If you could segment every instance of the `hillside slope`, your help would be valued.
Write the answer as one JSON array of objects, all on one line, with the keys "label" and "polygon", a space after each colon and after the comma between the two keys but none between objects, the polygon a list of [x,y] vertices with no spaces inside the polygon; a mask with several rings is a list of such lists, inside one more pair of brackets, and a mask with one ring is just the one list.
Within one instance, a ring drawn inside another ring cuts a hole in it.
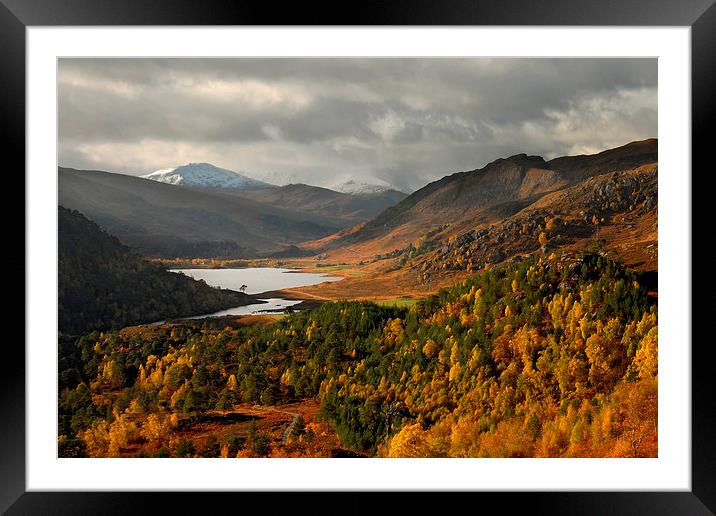
[{"label": "hillside slope", "polygon": [[115,238],[104,231],[77,211],[71,211],[60,206],[58,210],[58,291],[59,332],[77,334],[95,330],[114,329],[141,322],[152,322],[162,319],[210,313],[231,307],[262,302],[246,294],[212,287],[181,274],[169,272],[143,261]]},{"label": "hillside slope", "polygon": [[404,255],[404,263],[408,263],[412,269],[421,271],[423,280],[427,281],[430,275],[444,270],[465,270],[469,272],[481,269],[486,265],[526,255],[555,250],[568,251],[588,242],[604,251],[609,250],[631,266],[643,270],[657,270],[658,232],[656,211],[658,199],[657,185],[658,167],[654,164],[592,177],[571,187],[545,196],[532,205],[498,223],[479,229],[471,230],[452,238],[438,249],[420,256],[413,250],[413,256]]},{"label": "hillside slope", "polygon": [[574,185],[589,178],[610,172],[619,172],[657,161],[658,145],[656,138],[632,143],[594,155],[564,157],[546,161],[542,157],[523,154],[497,160],[480,169],[452,174],[425,186],[363,225],[344,232],[340,237],[312,243],[306,247],[332,249],[347,247],[355,258],[364,259],[372,255],[403,247],[430,232],[442,232],[445,239],[483,224],[495,223],[517,213],[545,195]]},{"label": "hillside slope", "polygon": [[247,198],[276,207],[290,207],[301,213],[311,214],[333,221],[342,228],[352,226],[370,220],[408,196],[395,190],[387,190],[373,193],[355,194],[342,193],[330,189],[302,184],[292,184],[287,186],[255,188],[240,190],[236,195]]}]

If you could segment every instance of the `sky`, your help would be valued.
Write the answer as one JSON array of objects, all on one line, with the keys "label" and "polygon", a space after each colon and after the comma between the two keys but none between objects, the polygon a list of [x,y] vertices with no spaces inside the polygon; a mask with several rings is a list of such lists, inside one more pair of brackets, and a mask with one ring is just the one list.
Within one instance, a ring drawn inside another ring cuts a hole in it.
[{"label": "sky", "polygon": [[58,88],[59,166],[141,175],[191,162],[208,162],[252,177],[280,183],[299,182],[327,187],[349,179],[368,182],[385,181],[407,193],[448,174],[479,168],[496,159],[522,153],[540,155],[548,159],[563,155],[588,154],[657,135],[657,59],[599,59],[415,58],[327,59],[292,58],[182,59],[59,59]]}]

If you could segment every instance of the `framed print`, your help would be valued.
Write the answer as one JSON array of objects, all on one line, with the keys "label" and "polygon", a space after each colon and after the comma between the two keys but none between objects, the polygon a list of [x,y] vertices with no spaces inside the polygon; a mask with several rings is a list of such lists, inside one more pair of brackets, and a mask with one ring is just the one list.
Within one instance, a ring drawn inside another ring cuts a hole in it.
[{"label": "framed print", "polygon": [[[9,355],[4,377],[1,506],[8,514],[140,511],[151,491],[198,491],[259,497],[261,491],[351,491],[350,500],[365,511],[378,491],[409,491],[418,509],[421,491],[459,491],[479,502],[513,490],[530,509],[562,513],[712,513],[715,506],[713,403],[708,382],[708,339],[698,338],[714,299],[693,286],[692,277],[708,277],[707,252],[697,252],[709,189],[695,187],[708,152],[706,131],[713,113],[716,8],[707,0],[682,5],[629,2],[615,6],[553,2],[549,6],[404,3],[365,5],[349,19],[330,10],[270,12],[250,3],[154,3],[139,7],[5,1],[0,7],[7,151],[18,156],[26,194],[26,354]],[[203,500],[167,494],[184,512]],[[295,502],[286,495],[273,499],[289,511]]]}]

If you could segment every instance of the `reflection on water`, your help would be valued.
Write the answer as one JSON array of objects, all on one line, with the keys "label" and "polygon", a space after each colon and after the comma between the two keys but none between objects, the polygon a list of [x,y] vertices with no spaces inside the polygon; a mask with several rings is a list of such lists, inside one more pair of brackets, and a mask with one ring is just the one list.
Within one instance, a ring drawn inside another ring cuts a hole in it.
[{"label": "reflection on water", "polygon": [[231,315],[245,315],[258,314],[267,312],[272,313],[283,313],[284,309],[302,302],[297,300],[289,300],[281,298],[270,298],[268,299],[263,299],[268,303],[246,305],[232,308],[209,314],[194,316],[190,318],[196,318],[215,317]]},{"label": "reflection on water", "polygon": [[316,273],[309,273],[297,272],[291,269],[262,267],[264,268],[211,269],[175,269],[171,272],[183,273],[196,279],[202,279],[209,285],[238,291],[245,285],[245,292],[249,294],[257,294],[270,291],[318,284],[330,281],[339,281],[341,277],[326,276]]},{"label": "reflection on water", "polygon": [[[291,269],[262,267],[262,268],[210,269],[173,269],[172,272],[184,274],[198,280],[204,280],[208,285],[246,292],[248,294],[256,294],[289,288],[314,285],[326,282],[337,281],[343,278],[332,276],[326,276],[316,273],[309,273],[297,272]],[[282,312],[287,308],[299,303],[301,301],[272,297],[270,298],[260,298],[267,303],[246,305],[232,308],[209,314],[196,315],[186,318],[200,318],[233,315],[246,315],[269,312],[278,313]]]}]

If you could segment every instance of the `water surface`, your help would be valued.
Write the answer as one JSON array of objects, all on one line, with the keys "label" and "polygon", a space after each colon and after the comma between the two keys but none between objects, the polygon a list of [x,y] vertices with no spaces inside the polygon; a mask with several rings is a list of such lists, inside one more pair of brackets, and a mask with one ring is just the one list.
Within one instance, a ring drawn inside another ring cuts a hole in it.
[{"label": "water surface", "polygon": [[[184,274],[198,280],[203,280],[209,285],[239,291],[244,287],[244,291],[248,294],[256,294],[289,288],[314,285],[326,282],[337,281],[343,278],[335,276],[326,276],[316,273],[306,273],[291,269],[263,267],[261,268],[206,269],[171,269],[172,272]],[[274,297],[258,298],[268,302],[235,307],[209,314],[203,314],[192,316],[187,318],[199,318],[230,315],[246,315],[267,312],[277,312],[301,302],[297,301]]]}]

